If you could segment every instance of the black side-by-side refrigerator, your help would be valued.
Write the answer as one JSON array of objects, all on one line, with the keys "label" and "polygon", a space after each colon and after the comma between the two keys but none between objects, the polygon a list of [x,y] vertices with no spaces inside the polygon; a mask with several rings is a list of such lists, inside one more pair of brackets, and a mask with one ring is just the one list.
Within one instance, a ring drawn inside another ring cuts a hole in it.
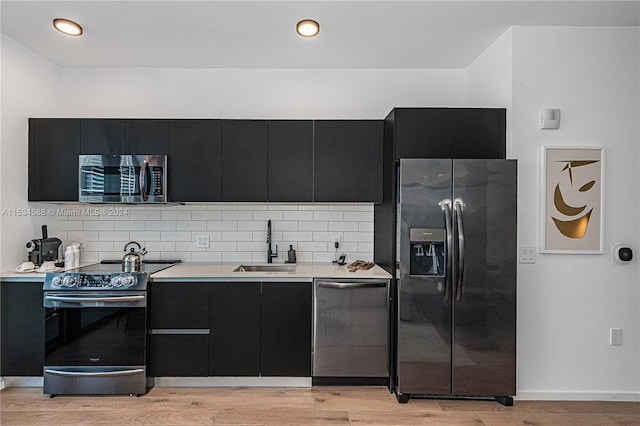
[{"label": "black side-by-side refrigerator", "polygon": [[517,257],[516,216],[517,194],[517,160],[435,159],[400,159],[398,172],[397,263],[397,314],[396,394],[400,402],[407,402],[411,396],[491,397],[510,406],[515,393],[516,331],[516,269]]}]

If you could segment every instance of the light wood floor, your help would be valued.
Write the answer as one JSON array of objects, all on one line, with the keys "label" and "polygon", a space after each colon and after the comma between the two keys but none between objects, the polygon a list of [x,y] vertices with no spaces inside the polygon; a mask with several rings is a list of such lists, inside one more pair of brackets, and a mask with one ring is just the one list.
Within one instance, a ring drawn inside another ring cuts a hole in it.
[{"label": "light wood floor", "polygon": [[640,425],[640,402],[572,402],[516,401],[514,407],[505,407],[493,401],[431,400],[414,400],[402,405],[384,387],[251,388],[167,388],[155,387],[146,395],[138,398],[126,396],[61,396],[50,398],[42,394],[41,388],[8,388],[0,392],[0,424],[5,425],[210,425],[238,424],[257,425],[440,425],[577,425],[581,426],[602,425]]}]

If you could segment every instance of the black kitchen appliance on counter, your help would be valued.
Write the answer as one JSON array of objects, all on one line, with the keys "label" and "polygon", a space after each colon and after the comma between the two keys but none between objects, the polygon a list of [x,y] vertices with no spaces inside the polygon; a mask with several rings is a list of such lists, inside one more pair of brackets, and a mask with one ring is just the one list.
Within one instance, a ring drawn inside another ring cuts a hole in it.
[{"label": "black kitchen appliance on counter", "polygon": [[47,261],[55,261],[59,259],[59,248],[63,242],[60,239],[55,237],[49,238],[48,235],[47,225],[42,225],[42,239],[32,239],[26,243],[28,261],[32,262],[37,267]]},{"label": "black kitchen appliance on counter", "polygon": [[139,272],[123,272],[121,261],[96,264],[62,272],[47,273],[45,277],[43,303],[45,310],[45,361],[43,370],[44,382],[43,393],[53,396],[60,394],[145,394],[153,384],[148,374],[147,359],[147,285],[152,274],[172,266],[180,261],[144,262]]}]

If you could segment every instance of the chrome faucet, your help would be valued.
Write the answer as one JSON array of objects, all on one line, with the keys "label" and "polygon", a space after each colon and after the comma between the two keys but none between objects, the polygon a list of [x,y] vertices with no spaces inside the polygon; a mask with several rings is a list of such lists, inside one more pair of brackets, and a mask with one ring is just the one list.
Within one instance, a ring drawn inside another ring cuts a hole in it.
[{"label": "chrome faucet", "polygon": [[271,234],[271,220],[268,220],[267,238],[266,242],[268,246],[267,255],[267,263],[273,263],[273,258],[277,258],[278,254],[277,249],[277,244],[275,252],[272,251],[271,242],[272,237]]}]

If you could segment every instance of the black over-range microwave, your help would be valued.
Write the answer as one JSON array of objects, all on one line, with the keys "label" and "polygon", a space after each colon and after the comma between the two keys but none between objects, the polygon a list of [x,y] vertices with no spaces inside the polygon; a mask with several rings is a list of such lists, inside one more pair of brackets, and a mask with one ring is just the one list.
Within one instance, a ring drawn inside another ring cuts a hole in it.
[{"label": "black over-range microwave", "polygon": [[167,203],[167,157],[163,155],[79,155],[79,201],[94,203]]}]

